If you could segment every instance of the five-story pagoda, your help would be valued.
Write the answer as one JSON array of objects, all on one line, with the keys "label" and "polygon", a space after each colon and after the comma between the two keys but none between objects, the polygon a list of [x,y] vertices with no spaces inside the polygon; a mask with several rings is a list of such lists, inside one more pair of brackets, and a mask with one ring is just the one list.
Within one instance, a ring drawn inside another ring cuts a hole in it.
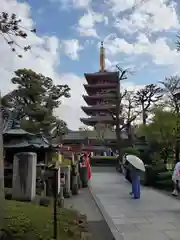
[{"label": "five-story pagoda", "polygon": [[117,102],[119,87],[119,72],[115,71],[116,72],[105,71],[105,54],[104,49],[103,42],[101,42],[100,53],[100,71],[93,73],[86,73],[84,74],[88,84],[84,84],[85,89],[88,95],[83,95],[83,97],[88,106],[83,106],[82,109],[88,116],[87,118],[80,118],[81,122],[89,126],[94,126],[94,127],[98,124],[103,124],[107,127],[108,126],[115,126],[115,120],[113,120],[112,113],[116,113]]}]

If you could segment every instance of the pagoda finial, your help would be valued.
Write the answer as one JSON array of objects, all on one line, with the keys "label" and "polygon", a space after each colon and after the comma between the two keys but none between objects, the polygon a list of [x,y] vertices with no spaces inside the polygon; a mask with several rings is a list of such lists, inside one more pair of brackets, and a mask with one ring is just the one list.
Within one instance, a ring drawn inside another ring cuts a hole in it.
[{"label": "pagoda finial", "polygon": [[100,71],[103,72],[105,71],[105,52],[104,45],[103,41],[101,41],[100,54]]}]

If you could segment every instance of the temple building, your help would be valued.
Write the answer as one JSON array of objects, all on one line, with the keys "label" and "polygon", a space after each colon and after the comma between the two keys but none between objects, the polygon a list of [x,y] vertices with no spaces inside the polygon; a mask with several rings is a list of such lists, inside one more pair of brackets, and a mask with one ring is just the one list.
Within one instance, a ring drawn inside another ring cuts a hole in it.
[{"label": "temple building", "polygon": [[[115,128],[115,121],[111,115],[116,112],[118,96],[120,92],[119,73],[118,71],[110,72],[105,69],[105,50],[102,42],[101,41],[100,54],[100,71],[93,73],[84,73],[87,83],[88,84],[83,84],[87,94],[82,96],[87,105],[82,107],[82,109],[85,113],[88,116],[80,119],[82,123],[86,125],[94,128],[93,130],[81,131],[82,130],[76,131],[69,130],[68,134],[63,137],[63,144],[77,148],[81,145],[81,149],[86,148],[91,148],[95,152],[107,153],[111,149],[114,153],[117,148],[117,142]],[[129,147],[128,135],[126,129],[121,130],[122,147]],[[99,141],[97,135],[97,127],[98,123],[105,126],[103,137],[103,141]],[[143,148],[138,144],[137,148],[140,149]]]},{"label": "temple building", "polygon": [[93,73],[84,73],[87,83],[83,85],[87,93],[86,95],[82,95],[87,105],[82,107],[82,110],[86,113],[88,117],[80,119],[82,123],[86,125],[95,127],[98,123],[103,124],[107,126],[114,126],[115,122],[112,117],[112,113],[116,111],[116,106],[119,88],[119,72],[115,71],[116,72],[105,71],[105,53],[104,49],[103,42],[101,42],[100,53],[100,71]]}]

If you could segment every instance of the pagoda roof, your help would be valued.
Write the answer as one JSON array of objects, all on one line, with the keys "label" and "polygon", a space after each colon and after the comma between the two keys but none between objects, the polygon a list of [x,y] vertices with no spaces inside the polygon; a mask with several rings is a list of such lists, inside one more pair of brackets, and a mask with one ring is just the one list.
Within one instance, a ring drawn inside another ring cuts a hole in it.
[{"label": "pagoda roof", "polygon": [[81,122],[85,124],[86,125],[94,126],[95,125],[100,122],[100,123],[111,124],[115,123],[115,119],[114,121],[111,115],[107,115],[109,116],[94,116],[87,118],[80,118]]},{"label": "pagoda roof", "polygon": [[117,92],[117,84],[115,83],[108,83],[104,84],[84,84],[84,87],[88,95],[90,95],[97,92],[98,91],[103,89],[106,90],[110,90],[116,92]]},{"label": "pagoda roof", "polygon": [[97,71],[99,72],[89,73],[84,73],[85,77],[88,78],[94,78],[107,76],[105,77],[111,77],[115,80],[117,80],[117,79],[119,76],[119,72],[117,71],[112,71],[114,72],[109,71],[105,71],[101,72],[103,71]]},{"label": "pagoda roof", "polygon": [[102,72],[88,73],[86,73],[84,75],[88,83],[93,83],[94,81],[103,80],[109,81],[112,82],[118,82],[119,80],[119,72],[115,71],[117,72],[113,72],[106,71]]},{"label": "pagoda roof", "polygon": [[107,89],[112,88],[116,88],[117,87],[117,83],[96,83],[94,84],[84,84],[84,88],[87,89],[102,89],[109,88]]},{"label": "pagoda roof", "polygon": [[115,103],[117,96],[116,98],[116,94],[99,94],[95,95],[87,96],[89,95],[83,95],[83,98],[88,105],[94,105],[96,104],[98,100],[109,100],[113,101],[114,99],[114,103]]},{"label": "pagoda roof", "polygon": [[116,110],[116,105],[102,105],[98,104],[100,105],[86,106],[81,107],[81,108],[86,114],[91,115],[96,112],[109,112],[109,110],[113,111]]}]

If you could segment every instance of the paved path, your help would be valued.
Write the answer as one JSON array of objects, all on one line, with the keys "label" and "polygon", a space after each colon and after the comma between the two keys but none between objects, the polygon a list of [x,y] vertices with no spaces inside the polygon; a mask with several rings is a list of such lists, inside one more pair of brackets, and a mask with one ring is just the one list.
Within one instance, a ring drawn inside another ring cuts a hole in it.
[{"label": "paved path", "polygon": [[84,188],[86,189],[81,189],[79,195],[75,196],[71,196],[73,197],[65,200],[65,207],[70,208],[72,208],[79,211],[87,216],[89,230],[92,235],[93,236],[89,239],[98,240],[113,240],[113,236],[108,226],[95,202],[88,188]]},{"label": "paved path", "polygon": [[91,183],[91,191],[95,199],[113,234],[115,239],[120,240],[180,240],[180,201],[150,188],[142,188],[141,193],[141,199],[137,200],[131,199],[129,193],[131,189],[130,184],[126,181],[122,175],[111,169],[111,171],[94,171]]}]

